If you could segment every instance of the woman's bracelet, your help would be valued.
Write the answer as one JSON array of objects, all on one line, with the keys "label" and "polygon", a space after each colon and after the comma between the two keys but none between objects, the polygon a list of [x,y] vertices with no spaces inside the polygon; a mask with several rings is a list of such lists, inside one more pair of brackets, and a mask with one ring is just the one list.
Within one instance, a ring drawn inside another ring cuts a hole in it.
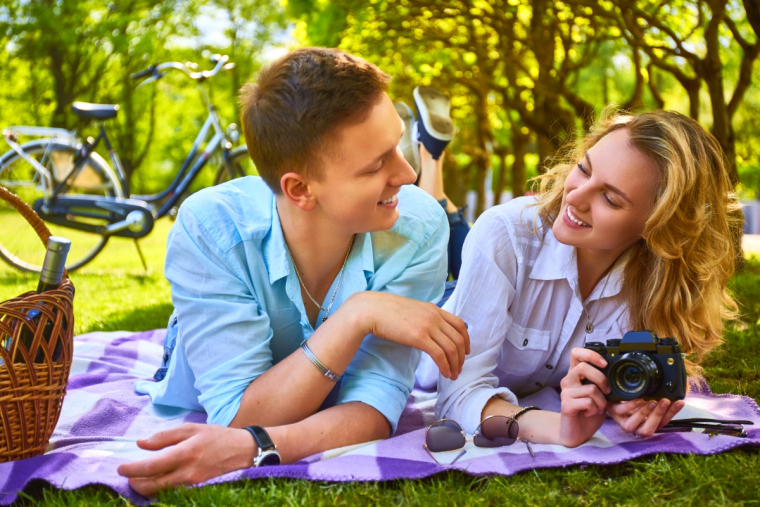
[{"label": "woman's bracelet", "polygon": [[533,410],[542,410],[538,407],[534,406],[529,406],[519,409],[516,413],[512,415],[512,419],[516,421],[518,417],[519,417],[525,413],[530,411]]},{"label": "woman's bracelet", "polygon": [[319,360],[313,353],[307,345],[306,340],[304,340],[301,345],[301,348],[304,352],[307,357],[320,371],[323,375],[333,382],[337,383],[342,379],[342,375],[338,375],[332,371],[323,364]]}]

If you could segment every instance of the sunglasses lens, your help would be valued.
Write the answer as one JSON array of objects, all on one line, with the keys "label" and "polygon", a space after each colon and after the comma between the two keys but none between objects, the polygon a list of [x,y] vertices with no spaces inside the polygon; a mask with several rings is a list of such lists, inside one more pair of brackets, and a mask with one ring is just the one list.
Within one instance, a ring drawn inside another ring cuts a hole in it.
[{"label": "sunglasses lens", "polygon": [[516,441],[519,431],[519,426],[513,419],[501,416],[496,416],[485,420],[481,424],[472,443],[479,447],[496,447],[512,445]]},{"label": "sunglasses lens", "polygon": [[461,429],[460,425],[453,421],[444,420],[434,423],[429,429],[426,435],[426,444],[428,449],[432,452],[439,452],[455,450],[463,447],[466,441]]}]

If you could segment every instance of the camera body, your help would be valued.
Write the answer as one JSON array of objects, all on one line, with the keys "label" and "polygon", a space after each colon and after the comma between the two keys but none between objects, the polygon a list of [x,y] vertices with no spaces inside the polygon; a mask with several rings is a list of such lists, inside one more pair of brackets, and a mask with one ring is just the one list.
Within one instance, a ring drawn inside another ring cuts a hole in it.
[{"label": "camera body", "polygon": [[629,331],[620,339],[609,339],[605,345],[600,342],[587,342],[585,348],[596,352],[603,356],[608,364],[605,368],[597,368],[606,375],[612,392],[605,397],[611,401],[625,401],[641,398],[651,400],[668,399],[672,401],[683,399],[686,394],[687,382],[683,351],[675,338],[659,338],[656,334],[649,331]]}]

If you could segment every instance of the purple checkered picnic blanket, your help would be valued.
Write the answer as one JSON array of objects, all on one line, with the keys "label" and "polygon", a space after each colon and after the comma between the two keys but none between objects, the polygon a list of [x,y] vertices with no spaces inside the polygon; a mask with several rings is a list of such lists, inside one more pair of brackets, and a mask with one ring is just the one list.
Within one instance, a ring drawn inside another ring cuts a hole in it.
[{"label": "purple checkered picnic blanket", "polygon": [[[77,337],[69,387],[59,422],[47,452],[42,456],[0,465],[0,505],[10,504],[30,481],[39,478],[58,488],[73,489],[92,484],[106,485],[137,504],[149,503],[148,499],[136,494],[116,472],[118,464],[146,458],[152,453],[137,448],[135,440],[186,422],[205,422],[205,413],[152,405],[148,396],[138,396],[132,388],[136,379],[151,378],[161,358],[164,330],[141,332],[92,333]],[[754,401],[742,396],[712,394],[704,381],[694,382],[685,407],[679,417],[712,417],[753,420],[757,426],[748,428],[749,439],[726,436],[710,436],[700,433],[671,433],[638,440],[623,432],[610,419],[588,443],[574,449],[553,445],[533,445],[535,457],[529,455],[525,446],[520,444],[494,449],[480,449],[468,443],[466,454],[452,466],[437,465],[423,449],[424,428],[434,421],[435,394],[415,390],[409,400],[395,436],[389,439],[320,453],[294,464],[233,472],[214,480],[220,482],[269,476],[326,481],[368,481],[426,477],[445,470],[456,469],[471,474],[493,474],[510,475],[527,469],[586,464],[611,464],[658,452],[712,454],[743,445],[760,445],[760,409]],[[553,389],[545,389],[521,402],[537,405],[544,409],[558,410],[559,398]],[[451,462],[458,453],[444,453],[439,460]]]}]

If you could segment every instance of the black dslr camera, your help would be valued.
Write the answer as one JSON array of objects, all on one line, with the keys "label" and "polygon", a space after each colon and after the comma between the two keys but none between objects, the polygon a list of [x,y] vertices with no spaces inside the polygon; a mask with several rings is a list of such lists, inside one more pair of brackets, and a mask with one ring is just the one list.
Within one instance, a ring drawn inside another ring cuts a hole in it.
[{"label": "black dslr camera", "polygon": [[[655,400],[666,398],[672,401],[685,398],[686,392],[686,374],[683,351],[675,338],[661,338],[649,331],[628,331],[622,339],[608,339],[606,346],[600,342],[587,342],[585,348],[595,351],[604,357],[607,362],[606,368],[599,368],[607,377],[612,392],[605,397],[611,401],[625,401],[640,398]],[[582,383],[591,383],[586,380]]]}]

